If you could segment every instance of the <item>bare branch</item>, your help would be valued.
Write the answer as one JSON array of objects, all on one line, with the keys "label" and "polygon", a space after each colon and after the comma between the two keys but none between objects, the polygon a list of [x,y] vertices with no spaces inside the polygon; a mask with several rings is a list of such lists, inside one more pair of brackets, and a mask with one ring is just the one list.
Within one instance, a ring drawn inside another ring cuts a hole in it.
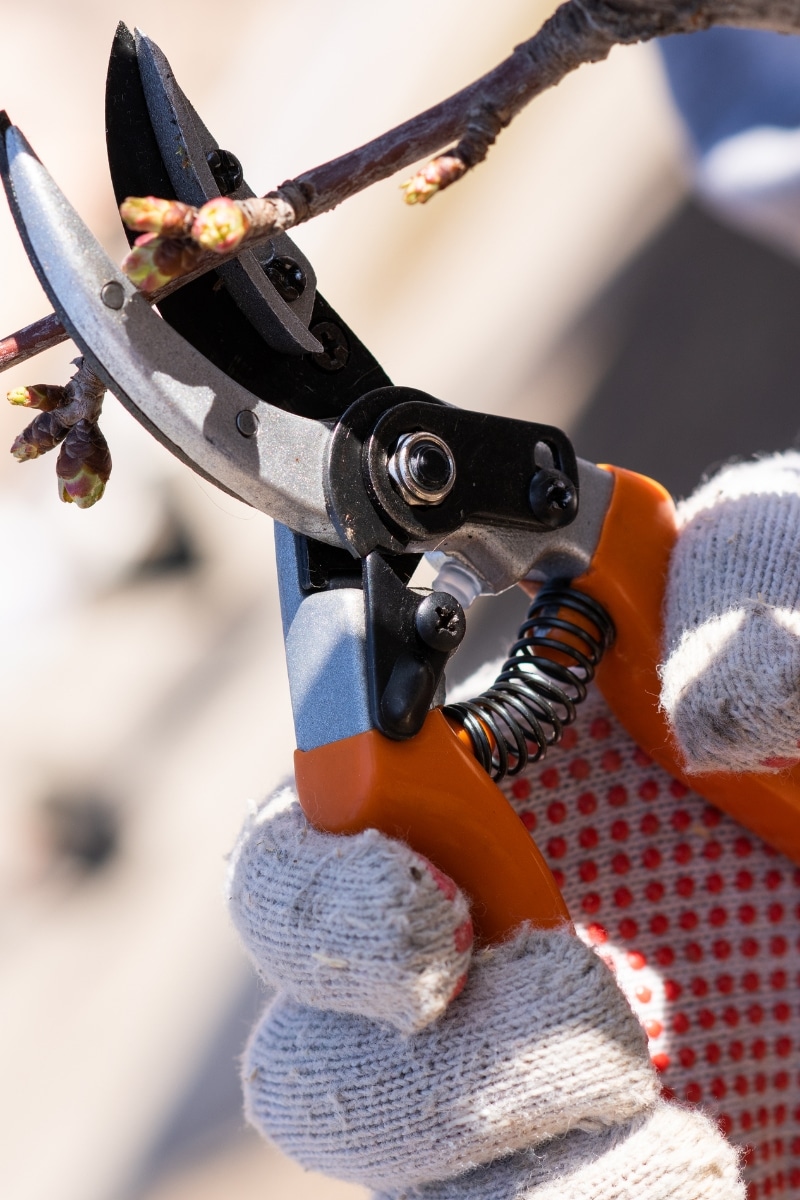
[{"label": "bare branch", "polygon": [[[532,100],[581,65],[605,59],[613,47],[677,33],[691,33],[721,24],[800,34],[800,3],[796,0],[567,0],[536,33],[489,73],[442,102],[358,148],[296,177],[261,199],[241,202],[238,241],[218,200],[196,211],[183,206],[181,230],[192,229],[189,238],[175,238],[175,224],[156,216],[149,223],[138,213],[135,228],[150,231],[126,261],[126,269],[153,302],[234,256],[245,246],[253,246],[331,209],[354,194],[450,146],[406,184],[406,198],[409,203],[424,202],[483,160],[500,131]],[[52,316],[0,342],[0,372],[66,337]]]}]

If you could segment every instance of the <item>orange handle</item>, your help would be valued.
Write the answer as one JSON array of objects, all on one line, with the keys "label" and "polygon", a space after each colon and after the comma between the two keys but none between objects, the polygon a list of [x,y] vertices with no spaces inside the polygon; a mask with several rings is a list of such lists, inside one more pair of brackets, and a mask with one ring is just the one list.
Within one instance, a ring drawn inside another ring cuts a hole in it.
[{"label": "orange handle", "polygon": [[469,898],[477,937],[482,942],[500,942],[524,920],[546,928],[569,922],[569,915],[555,880],[523,823],[498,788],[462,744],[439,710],[429,713],[421,732],[407,742],[393,741],[373,730],[308,751],[295,751],[295,773],[301,805],[312,824],[331,833],[350,834],[372,827],[411,846],[455,880]]},{"label": "orange handle", "polygon": [[598,683],[613,712],[642,749],[674,775],[794,861],[800,863],[800,767],[777,774],[726,775],[722,774],[687,775],[663,714],[658,707],[660,687],[656,669],[661,657],[663,602],[669,560],[676,537],[675,509],[669,494],[653,480],[619,468],[607,467],[615,479],[611,503],[591,568],[573,583],[606,607],[618,631],[614,646],[607,652],[597,672]]}]

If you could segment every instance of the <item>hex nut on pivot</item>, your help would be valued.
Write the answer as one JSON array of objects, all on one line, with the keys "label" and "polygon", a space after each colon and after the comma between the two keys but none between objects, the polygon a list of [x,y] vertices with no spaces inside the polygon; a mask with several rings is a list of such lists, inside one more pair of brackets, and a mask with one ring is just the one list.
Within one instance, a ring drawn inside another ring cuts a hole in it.
[{"label": "hex nut on pivot", "polygon": [[448,593],[436,591],[424,597],[417,610],[415,617],[415,626],[420,639],[431,649],[448,653],[454,651],[460,644],[466,632],[466,619],[463,609],[456,599]]}]

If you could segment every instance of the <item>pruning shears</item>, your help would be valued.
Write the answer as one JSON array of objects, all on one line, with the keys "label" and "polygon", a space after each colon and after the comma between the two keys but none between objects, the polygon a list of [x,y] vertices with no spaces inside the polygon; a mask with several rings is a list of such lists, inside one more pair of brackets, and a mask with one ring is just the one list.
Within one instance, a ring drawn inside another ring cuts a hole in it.
[{"label": "pruning shears", "polygon": [[[154,309],[105,254],[14,125],[3,123],[2,175],[14,215],[34,268],[60,319],[94,371],[157,439],[201,476],[275,519],[282,612],[297,742],[295,768],[300,802],[314,825],[340,834],[373,827],[406,841],[457,881],[472,899],[475,924],[484,940],[499,940],[523,920],[549,927],[570,918],[549,868],[495,781],[559,739],[594,673],[613,711],[647,754],[780,850],[800,863],[800,768],[777,775],[687,777],[658,704],[662,596],[676,528],[673,501],[658,483],[628,471],[578,460],[567,436],[556,427],[460,410],[418,390],[393,385],[371,354],[318,292],[312,266],[287,235],[282,235],[180,289]],[[251,196],[237,158],[217,144],[184,95],[157,45],[120,25],[112,48],[107,87],[108,152],[116,198],[150,193],[199,205],[216,195]],[[452,590],[415,588],[412,577],[420,557],[433,550],[448,556],[450,581],[462,575],[474,589],[495,594],[523,580],[542,585],[529,618],[496,686],[470,704],[442,706],[444,668],[464,633],[464,610]]]}]

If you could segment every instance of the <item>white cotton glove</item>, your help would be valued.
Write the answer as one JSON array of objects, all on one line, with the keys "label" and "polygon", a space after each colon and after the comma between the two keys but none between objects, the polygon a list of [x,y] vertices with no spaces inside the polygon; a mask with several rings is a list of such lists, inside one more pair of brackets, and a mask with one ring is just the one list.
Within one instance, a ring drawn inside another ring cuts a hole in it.
[{"label": "white cotton glove", "polygon": [[679,506],[680,535],[673,555],[665,618],[666,659],[662,669],[662,702],[690,772],[782,770],[800,760],[800,453],[793,451],[727,466]]},{"label": "white cotton glove", "polygon": [[233,855],[229,889],[232,916],[261,975],[278,993],[250,1041],[243,1067],[247,1114],[254,1125],[307,1167],[371,1186],[392,1200],[419,1195],[435,1200],[579,1200],[684,1200],[735,1200],[741,1196],[736,1154],[705,1117],[666,1104],[648,1056],[646,1037],[604,962],[570,932],[523,930],[505,945],[473,952],[466,901],[452,883],[411,850],[374,832],[345,838],[322,834],[310,828],[287,790],[252,815]]}]

